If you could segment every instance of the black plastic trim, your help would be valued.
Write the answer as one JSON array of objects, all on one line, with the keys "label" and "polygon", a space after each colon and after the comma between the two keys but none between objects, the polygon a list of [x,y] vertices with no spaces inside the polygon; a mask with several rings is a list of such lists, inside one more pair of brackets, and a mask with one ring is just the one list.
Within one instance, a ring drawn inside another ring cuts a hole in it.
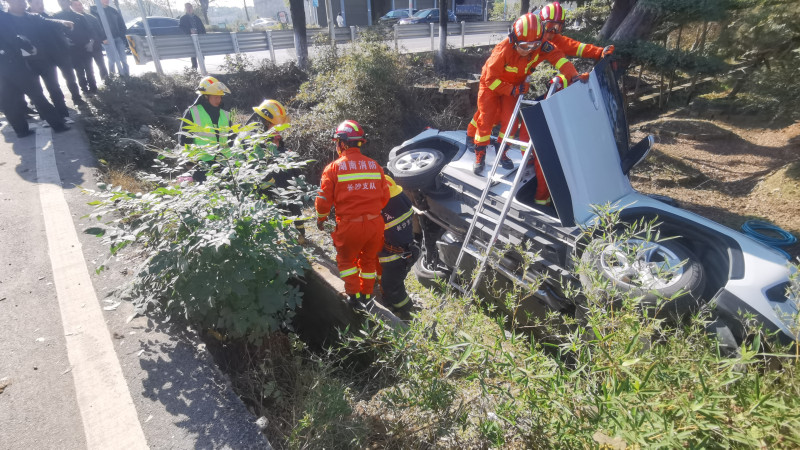
[{"label": "black plastic trim", "polygon": [[715,298],[716,302],[716,310],[720,318],[722,318],[740,342],[744,337],[745,330],[743,324],[744,316],[750,314],[754,316],[759,324],[763,325],[766,332],[776,334],[781,343],[785,345],[791,344],[793,341],[792,337],[782,332],[778,326],[753,308],[743,300],[723,288],[720,290]]}]

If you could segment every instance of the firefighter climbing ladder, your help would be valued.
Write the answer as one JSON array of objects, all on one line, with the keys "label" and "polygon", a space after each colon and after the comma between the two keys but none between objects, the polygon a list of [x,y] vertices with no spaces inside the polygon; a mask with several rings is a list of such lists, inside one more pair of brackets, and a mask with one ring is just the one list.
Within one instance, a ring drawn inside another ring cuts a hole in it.
[{"label": "firefighter climbing ladder", "polygon": [[[496,156],[479,201],[475,208],[475,213],[465,236],[455,264],[454,269],[450,276],[449,283],[463,294],[475,291],[485,271],[486,264],[492,252],[519,186],[522,179],[533,149],[533,143],[530,139],[526,142],[509,138],[516,122],[522,120],[519,114],[522,103],[531,104],[536,102],[522,100],[524,95],[520,95],[511,116],[502,143],[496,152]],[[492,223],[495,219],[484,212],[487,197],[490,189],[497,183],[506,184],[510,186],[508,193],[499,216],[496,220],[491,236],[485,247],[481,249],[482,244],[474,237],[476,226],[481,218]],[[514,178],[513,183],[501,178],[494,178],[502,155],[509,143],[518,145],[523,154]],[[472,256],[478,261],[478,268],[471,274],[461,274],[460,270],[465,254]],[[546,97],[552,95],[556,88],[555,82],[550,87]],[[467,288],[466,283],[471,276],[472,280]],[[526,126],[522,122],[520,126]]]}]

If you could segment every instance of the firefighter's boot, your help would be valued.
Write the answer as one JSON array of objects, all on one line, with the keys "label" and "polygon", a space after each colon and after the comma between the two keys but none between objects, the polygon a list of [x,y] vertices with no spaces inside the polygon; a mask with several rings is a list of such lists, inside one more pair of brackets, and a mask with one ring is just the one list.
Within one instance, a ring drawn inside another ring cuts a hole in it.
[{"label": "firefighter's boot", "polygon": [[484,145],[475,147],[475,156],[476,160],[473,166],[473,172],[477,175],[481,175],[485,167],[486,150],[487,146]]}]

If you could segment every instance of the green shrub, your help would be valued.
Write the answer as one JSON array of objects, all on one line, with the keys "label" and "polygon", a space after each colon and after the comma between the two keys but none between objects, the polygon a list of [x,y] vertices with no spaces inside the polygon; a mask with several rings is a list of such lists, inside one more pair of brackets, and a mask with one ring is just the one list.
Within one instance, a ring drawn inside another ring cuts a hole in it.
[{"label": "green shrub", "polygon": [[[90,230],[104,236],[113,253],[134,242],[143,260],[127,292],[140,312],[158,307],[170,315],[182,316],[203,328],[214,328],[234,338],[244,337],[255,340],[278,328],[282,321],[288,319],[301,300],[299,290],[289,282],[309,267],[302,248],[295,240],[297,231],[292,224],[297,218],[287,212],[288,204],[308,202],[315,187],[306,183],[302,176],[292,179],[287,186],[275,186],[269,179],[282,172],[305,166],[293,152],[279,153],[266,143],[271,136],[250,131],[250,135],[238,140],[228,151],[191,145],[174,153],[165,153],[156,162],[157,174],[144,175],[144,180],[157,188],[145,193],[134,194],[111,186],[101,186],[92,216],[105,221],[106,229]],[[201,184],[187,181],[176,182],[176,176],[194,166],[208,172],[208,180]],[[236,126],[219,132],[238,133],[249,129]],[[190,127],[189,132],[197,132],[200,128]]]}]

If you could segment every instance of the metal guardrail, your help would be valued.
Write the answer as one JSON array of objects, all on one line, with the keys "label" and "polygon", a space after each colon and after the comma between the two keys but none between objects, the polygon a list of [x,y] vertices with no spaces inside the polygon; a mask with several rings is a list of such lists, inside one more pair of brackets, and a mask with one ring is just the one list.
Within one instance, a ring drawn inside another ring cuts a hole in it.
[{"label": "metal guardrail", "polygon": [[[295,48],[294,30],[268,30],[260,32],[209,33],[200,35],[181,35],[153,36],[154,47],[159,60],[193,57],[197,57],[201,74],[206,74],[204,60],[205,56],[264,51],[270,51],[271,59],[275,63],[275,50]],[[391,28],[385,27],[376,29],[385,30],[386,40],[393,40],[395,48],[399,48],[399,41],[406,39],[425,38],[430,37],[432,52],[434,49],[434,38],[440,34],[438,24],[411,24],[409,25],[395,25]],[[491,22],[472,22],[448,23],[447,36],[461,36],[461,47],[464,47],[464,35],[495,33],[505,34],[512,22],[502,21]],[[137,64],[146,64],[154,59],[145,36],[129,35],[127,37],[132,53]],[[357,39],[360,31],[359,27],[352,26],[348,28],[334,28],[336,44],[346,43]],[[308,29],[306,35],[310,46],[318,42],[328,45],[330,40],[328,28]]]}]

